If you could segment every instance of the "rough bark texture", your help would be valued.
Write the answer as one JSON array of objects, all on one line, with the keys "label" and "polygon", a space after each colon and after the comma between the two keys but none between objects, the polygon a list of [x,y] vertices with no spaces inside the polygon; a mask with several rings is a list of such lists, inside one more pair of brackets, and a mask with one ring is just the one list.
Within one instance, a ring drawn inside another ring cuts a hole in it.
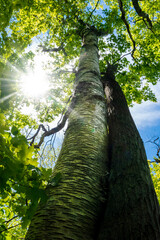
[{"label": "rough bark texture", "polygon": [[159,215],[160,213],[159,206],[151,178],[143,143],[132,118],[128,108],[127,103],[120,87],[114,78],[114,74],[108,69],[105,78],[104,76],[106,99],[107,97],[108,111],[109,135],[109,157],[110,165],[109,186],[108,199],[105,212],[104,221],[101,228],[98,240],[160,240],[160,234]]},{"label": "rough bark texture", "polygon": [[106,170],[107,152],[106,148],[107,142],[106,109],[103,88],[100,79],[97,40],[96,34],[92,31],[86,29],[83,34],[83,44],[75,86],[74,102],[71,106],[75,105],[70,114],[68,126],[60,155],[54,169],[54,176],[59,172],[62,174],[62,179],[57,187],[48,187],[49,194],[49,198],[46,204],[37,211],[32,221],[26,236],[26,240],[43,240],[50,239],[61,240],[65,239],[76,240],[93,240],[96,233],[97,221],[100,211],[101,204],[103,201],[103,190],[101,184],[102,178],[105,178]]}]

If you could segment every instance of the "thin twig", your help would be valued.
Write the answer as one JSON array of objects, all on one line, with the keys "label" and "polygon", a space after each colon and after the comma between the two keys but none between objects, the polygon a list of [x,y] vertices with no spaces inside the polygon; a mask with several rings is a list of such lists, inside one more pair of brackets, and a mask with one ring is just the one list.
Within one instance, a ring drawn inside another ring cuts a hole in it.
[{"label": "thin twig", "polygon": [[143,17],[143,21],[146,26],[155,36],[158,40],[159,40],[159,39],[155,33],[152,29],[151,26],[150,28]]},{"label": "thin twig", "polygon": [[5,221],[4,223],[8,224],[9,222],[16,218],[18,218],[18,216],[16,215],[10,219]]},{"label": "thin twig", "polygon": [[153,140],[149,140],[145,143],[149,142],[155,145],[156,145],[157,149],[157,153],[156,154],[158,158],[154,158],[157,163],[160,163],[160,145],[159,141],[158,143],[156,142],[160,139],[159,138],[158,136],[157,138],[152,141]]},{"label": "thin twig", "polygon": [[29,136],[33,130],[33,126],[28,133],[26,137],[27,140]]},{"label": "thin twig", "polygon": [[38,128],[38,129],[34,135],[34,136],[31,137],[26,140],[31,140],[32,139],[31,143],[29,144],[32,145],[33,144],[36,137],[41,129],[41,127],[43,131],[46,132],[47,132],[47,131],[43,124],[40,124]]},{"label": "thin twig", "polygon": [[0,232],[1,233],[5,231],[7,231],[11,229],[20,225],[22,224],[20,223],[18,224],[17,224],[8,228],[5,229],[1,231]]},{"label": "thin twig", "polygon": [[65,56],[67,56],[67,54],[65,50],[63,44],[64,46],[63,42],[59,47],[50,49],[48,49],[44,46],[43,45],[39,45],[39,48],[40,46],[43,50],[43,52],[58,52],[62,50]]},{"label": "thin twig", "polygon": [[118,0],[120,10],[122,14],[121,18],[125,24],[127,29],[127,31],[131,40],[133,45],[133,49],[131,55],[134,60],[134,53],[136,49],[136,44],[132,36],[130,29],[130,27],[126,19],[125,15],[126,15],[125,11],[123,7],[123,4],[121,0]]},{"label": "thin twig", "polygon": [[54,145],[56,139],[56,135],[57,134],[53,135],[51,141],[52,147],[54,154],[55,158],[57,158],[57,157]]},{"label": "thin twig", "polygon": [[[45,137],[56,134],[58,132],[64,127],[67,120],[71,112],[73,107],[74,107],[75,101],[72,97],[73,96],[71,95],[68,100],[67,99],[66,105],[64,109],[56,127],[48,130],[47,131],[43,124],[40,124],[36,132],[31,138],[27,139],[28,140],[32,140],[30,144],[31,145],[33,145],[34,142],[36,137],[38,134],[41,128],[44,132],[41,137],[39,143],[36,145],[34,145],[34,148],[39,148],[42,144],[44,140]],[[42,156],[46,147],[48,144],[48,142],[51,142],[54,152],[56,158],[56,155],[54,147],[55,136],[53,141],[53,137],[48,141],[46,142],[41,154],[39,154],[41,159],[42,157]],[[72,98],[72,102],[71,102],[70,106],[69,106],[67,111],[66,112],[67,105],[71,99]]]},{"label": "thin twig", "polygon": [[96,4],[94,9],[92,11],[87,19],[87,23],[89,21],[92,16],[94,12],[97,8],[100,1],[101,0],[98,0]]},{"label": "thin twig", "polygon": [[[63,128],[66,122],[66,119],[67,121],[69,115],[71,111],[70,108],[69,108],[65,114],[63,118],[61,123],[56,127],[51,129],[52,130],[47,131],[44,133],[43,134],[40,139],[39,143],[36,145],[34,145],[34,148],[39,148],[43,142],[45,137],[49,136],[58,132]],[[32,141],[33,143],[33,140]]]},{"label": "thin twig", "polygon": [[123,55],[117,60],[113,63],[113,65],[117,62],[119,61],[126,56],[132,53],[132,51]]},{"label": "thin twig", "polygon": [[[45,137],[49,136],[58,132],[64,127],[67,120],[71,112],[73,107],[74,107],[75,101],[74,97],[73,99],[72,97],[72,101],[70,105],[67,110],[66,112],[66,107],[64,109],[62,113],[62,115],[59,121],[57,126],[55,128],[51,128],[53,129],[47,131],[43,124],[40,124],[37,131],[36,132],[33,137],[32,137],[27,140],[32,140],[30,144],[31,146],[34,143],[35,139],[39,132],[41,128],[44,132],[41,137],[39,143],[36,145],[34,145],[34,148],[39,148],[43,142]],[[66,105],[67,107],[67,105],[70,100],[72,96],[70,96],[66,104]],[[65,115],[64,113],[65,111]]]}]

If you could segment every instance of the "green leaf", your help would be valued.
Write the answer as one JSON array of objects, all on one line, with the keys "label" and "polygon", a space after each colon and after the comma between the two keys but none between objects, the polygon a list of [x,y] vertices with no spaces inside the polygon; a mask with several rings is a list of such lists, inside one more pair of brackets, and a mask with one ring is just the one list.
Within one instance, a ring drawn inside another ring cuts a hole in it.
[{"label": "green leaf", "polygon": [[62,178],[62,174],[59,172],[55,175],[54,179],[53,177],[52,179],[49,183],[49,185],[54,186],[58,186],[59,183]]},{"label": "green leaf", "polygon": [[18,131],[17,127],[13,126],[11,130],[11,133],[15,136],[19,133],[19,129]]}]

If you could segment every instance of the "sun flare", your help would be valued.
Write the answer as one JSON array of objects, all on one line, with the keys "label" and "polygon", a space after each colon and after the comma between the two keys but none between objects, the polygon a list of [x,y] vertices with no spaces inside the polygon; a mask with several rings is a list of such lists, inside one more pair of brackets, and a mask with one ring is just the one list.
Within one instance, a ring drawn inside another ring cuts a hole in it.
[{"label": "sun flare", "polygon": [[48,91],[49,87],[49,85],[45,75],[43,72],[30,72],[23,76],[22,77],[21,79],[22,87],[21,87],[23,94],[29,97],[39,97],[43,95]]},{"label": "sun flare", "polygon": [[42,66],[43,64],[42,60],[43,60],[42,56],[35,56],[34,61],[35,65],[34,66],[34,70],[29,70],[26,74],[22,75],[20,80],[21,84],[21,90],[25,96],[30,97],[37,98],[45,95],[49,89],[49,82],[46,75],[45,71]]}]

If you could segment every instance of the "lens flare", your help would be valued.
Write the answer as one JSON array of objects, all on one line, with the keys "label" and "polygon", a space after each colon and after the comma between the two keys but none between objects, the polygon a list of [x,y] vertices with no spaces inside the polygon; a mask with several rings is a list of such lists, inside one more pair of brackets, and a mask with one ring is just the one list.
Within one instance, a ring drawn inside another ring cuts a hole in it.
[{"label": "lens flare", "polygon": [[35,72],[30,72],[25,75],[24,74],[21,78],[21,89],[24,95],[28,97],[33,97],[35,98],[43,96],[49,89],[49,83],[45,74],[44,71],[37,71]]}]

